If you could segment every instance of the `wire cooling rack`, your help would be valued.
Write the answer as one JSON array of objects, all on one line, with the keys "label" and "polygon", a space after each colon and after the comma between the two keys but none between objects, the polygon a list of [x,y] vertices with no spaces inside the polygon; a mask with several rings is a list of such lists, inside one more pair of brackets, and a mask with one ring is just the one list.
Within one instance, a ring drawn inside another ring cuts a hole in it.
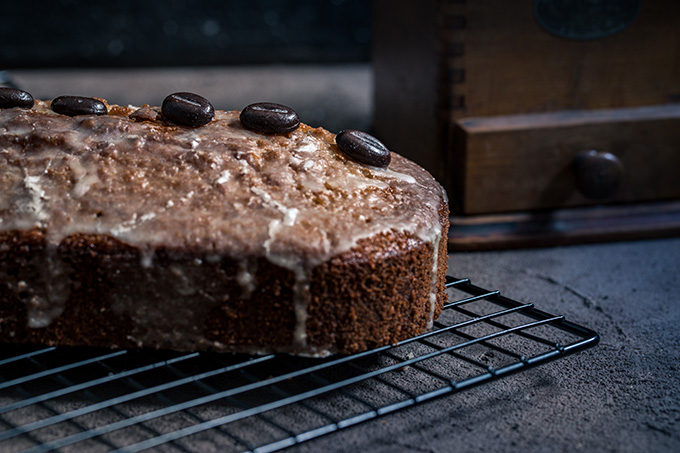
[{"label": "wire cooling rack", "polygon": [[139,451],[162,446],[164,451],[276,451],[529,368],[596,345],[599,339],[595,332],[527,305],[474,285],[469,280],[446,277],[450,300],[432,331],[397,344],[350,356],[310,359],[275,355],[251,356],[205,353],[187,354],[153,351],[3,346],[0,353],[0,451]]}]

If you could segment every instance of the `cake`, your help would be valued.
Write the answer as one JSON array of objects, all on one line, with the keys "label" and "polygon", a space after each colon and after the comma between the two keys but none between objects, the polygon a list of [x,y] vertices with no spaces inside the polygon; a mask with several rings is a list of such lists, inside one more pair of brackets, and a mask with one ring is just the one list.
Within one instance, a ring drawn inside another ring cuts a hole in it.
[{"label": "cake", "polygon": [[128,348],[158,348],[185,351],[207,350],[240,353],[285,353],[316,356],[353,353],[403,340],[430,329],[445,303],[446,243],[448,208],[445,191],[422,167],[388,150],[370,135],[357,131],[330,132],[300,123],[293,109],[275,104],[253,104],[240,112],[215,110],[205,98],[189,93],[170,94],[161,107],[109,105],[104,99],[63,96],[50,101],[35,100],[24,92],[0,88],[0,342]]}]

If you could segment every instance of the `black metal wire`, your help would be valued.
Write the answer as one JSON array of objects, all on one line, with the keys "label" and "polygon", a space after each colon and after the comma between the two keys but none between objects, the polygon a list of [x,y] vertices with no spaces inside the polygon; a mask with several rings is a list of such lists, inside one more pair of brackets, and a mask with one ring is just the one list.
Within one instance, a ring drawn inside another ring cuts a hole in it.
[{"label": "black metal wire", "polygon": [[[447,286],[456,292],[432,331],[401,342],[350,356],[339,356],[322,359],[301,359],[283,356],[236,357],[224,364],[224,355],[202,353],[178,354],[160,361],[151,353],[143,363],[122,367],[116,362],[130,351],[75,352],[68,362],[3,380],[3,370],[31,361],[40,365],[65,348],[17,349],[17,354],[0,359],[0,430],[0,451],[12,451],[20,442],[34,444],[26,452],[50,451],[95,440],[116,451],[134,452],[168,444],[180,451],[195,451],[191,444],[183,441],[204,432],[219,450],[276,451],[401,410],[557,359],[595,345],[600,339],[594,331],[536,309],[532,304],[522,303],[474,285],[469,280],[447,277]],[[45,418],[15,423],[12,418],[47,404],[52,414]],[[73,381],[62,374],[96,367],[107,375]],[[90,421],[107,409],[120,418],[88,427],[80,423],[81,417],[88,416]],[[100,397],[96,391],[123,383],[130,391]],[[120,441],[111,435],[133,429],[143,439]],[[64,399],[77,399],[78,407],[60,406]],[[59,436],[53,434],[65,423],[72,429]],[[144,409],[128,416],[128,408],[142,405]],[[144,352],[135,351],[135,357],[145,359]],[[184,415],[181,421],[170,423],[171,418]],[[149,397],[156,403],[143,406]],[[253,438],[253,432],[269,434]],[[299,411],[309,415],[301,420]]]}]

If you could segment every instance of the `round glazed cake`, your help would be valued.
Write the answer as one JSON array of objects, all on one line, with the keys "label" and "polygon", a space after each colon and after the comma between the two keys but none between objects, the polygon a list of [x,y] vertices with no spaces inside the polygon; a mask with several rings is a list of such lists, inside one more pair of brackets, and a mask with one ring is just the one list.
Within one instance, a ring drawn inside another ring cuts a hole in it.
[{"label": "round glazed cake", "polygon": [[[115,347],[140,347],[256,353],[280,352],[318,356],[333,353],[351,353],[396,342],[427,330],[441,311],[445,298],[447,202],[444,190],[425,170],[397,154],[386,152],[388,164],[372,165],[371,148],[359,139],[359,155],[352,154],[331,132],[299,123],[291,131],[257,131],[258,111],[211,111],[201,97],[179,97],[179,118],[167,107],[109,105],[103,100],[89,99],[105,106],[103,111],[76,104],[73,99],[59,100],[0,108],[0,341]],[[190,110],[204,107],[191,122],[181,123],[185,100]],[[280,119],[283,110],[267,106],[266,119]]]}]

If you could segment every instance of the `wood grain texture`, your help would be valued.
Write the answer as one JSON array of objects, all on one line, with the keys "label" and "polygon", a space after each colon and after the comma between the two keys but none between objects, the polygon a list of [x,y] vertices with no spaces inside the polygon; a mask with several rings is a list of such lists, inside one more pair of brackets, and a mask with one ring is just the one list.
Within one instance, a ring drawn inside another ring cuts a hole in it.
[{"label": "wood grain texture", "polygon": [[450,252],[489,250],[499,249],[554,246],[610,241],[619,241],[646,238],[670,237],[680,235],[680,201],[667,201],[663,202],[593,206],[554,210],[517,212],[502,214],[459,216],[452,216],[448,239],[448,248]]},{"label": "wood grain texture", "polygon": [[451,47],[462,40],[465,46],[462,58],[449,57],[447,63],[450,68],[465,69],[464,82],[450,81],[453,93],[464,98],[464,108],[450,110],[452,120],[469,116],[486,116],[577,109],[592,109],[656,105],[678,100],[680,90],[680,3],[661,0],[644,0],[639,16],[631,25],[615,35],[600,39],[581,41],[560,38],[550,34],[539,26],[534,16],[532,1],[486,0],[482,1],[469,0],[464,6],[453,4],[447,7],[465,15],[465,30],[454,28],[443,31],[444,47]]},{"label": "wood grain texture", "polygon": [[[676,119],[647,119],[638,113],[634,120],[620,117],[631,114],[630,108],[671,105],[680,101],[680,2],[645,0],[636,21],[619,33],[600,39],[576,41],[555,36],[542,29],[534,17],[533,0],[432,0],[417,2],[375,0],[374,9],[375,131],[390,147],[423,165],[444,185],[453,200],[452,211],[462,214],[579,206],[591,203],[569,190],[571,177],[566,170],[574,147],[589,146],[622,155],[626,168],[637,168],[620,193],[605,202],[637,201],[678,197],[677,185],[667,173],[679,164],[671,149],[677,149]],[[533,126],[504,124],[512,116],[550,114],[549,125],[541,125],[541,117],[531,117],[529,121],[539,121]],[[483,128],[496,128],[500,130],[473,131],[470,118],[480,119]],[[584,120],[596,121],[590,127]]]},{"label": "wood grain texture", "polygon": [[[458,151],[463,150],[456,176],[460,184],[456,204],[467,214],[475,214],[590,205],[608,203],[637,202],[680,198],[680,104],[666,106],[590,111],[569,111],[528,115],[514,115],[463,119],[457,123],[455,134]],[[590,200],[576,190],[574,160],[579,152],[590,149],[612,153],[622,162],[624,171],[620,189],[613,195],[603,200]]]}]

